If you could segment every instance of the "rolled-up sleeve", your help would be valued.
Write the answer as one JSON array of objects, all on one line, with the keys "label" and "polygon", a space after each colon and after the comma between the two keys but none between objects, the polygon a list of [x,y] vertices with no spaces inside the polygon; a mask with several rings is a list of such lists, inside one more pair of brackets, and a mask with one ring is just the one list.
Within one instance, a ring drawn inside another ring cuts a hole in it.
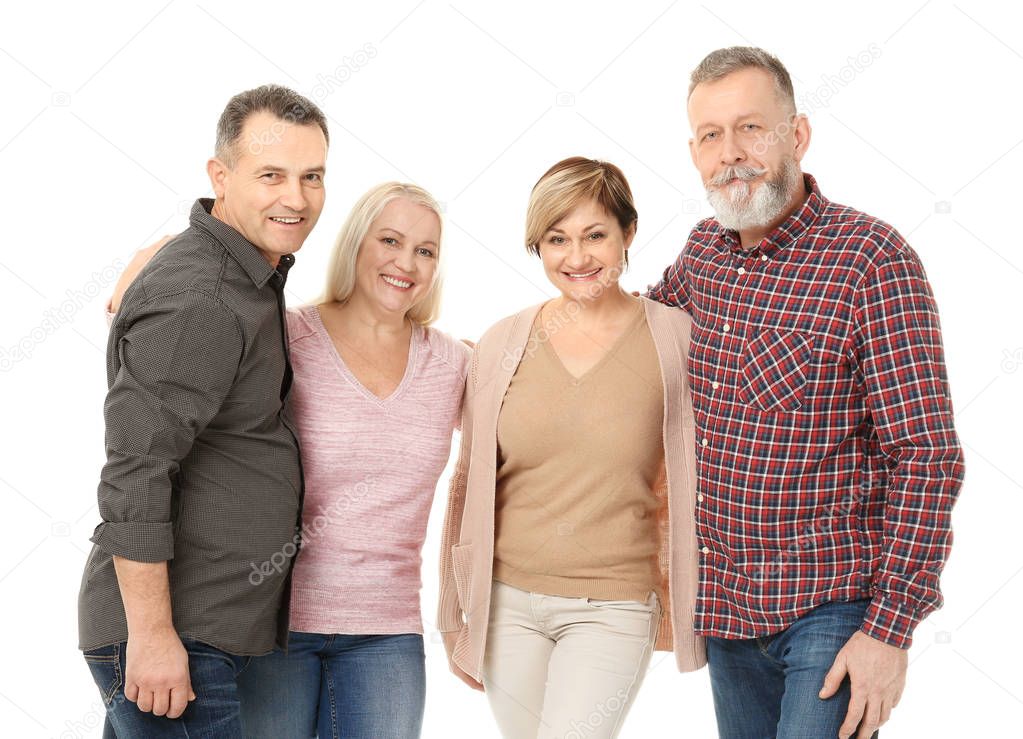
[{"label": "rolled-up sleeve", "polygon": [[104,406],[107,461],[102,470],[97,502],[102,520],[90,540],[107,553],[140,562],[158,562],[174,558],[172,491],[181,460],[188,455],[198,434],[214,420],[235,381],[243,348],[242,332],[233,313],[216,299],[201,292],[187,291],[146,301],[141,307],[118,316],[112,329],[110,359],[108,367],[109,389]]}]

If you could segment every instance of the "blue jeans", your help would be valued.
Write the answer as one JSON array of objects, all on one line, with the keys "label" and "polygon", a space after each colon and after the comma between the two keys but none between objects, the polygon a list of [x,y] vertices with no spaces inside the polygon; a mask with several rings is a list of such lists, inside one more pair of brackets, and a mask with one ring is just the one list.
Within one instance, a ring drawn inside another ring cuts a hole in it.
[{"label": "blue jeans", "polygon": [[830,602],[813,609],[783,631],[769,636],[751,639],[727,639],[708,637],[707,654],[718,729],[721,739],[835,739],[847,713],[850,691],[848,677],[835,695],[826,700],[819,699],[818,694],[838,652],[859,628],[870,600],[863,599],[849,602]]},{"label": "blue jeans", "polygon": [[178,719],[171,719],[140,711],[136,705],[125,697],[123,677],[126,669],[126,642],[86,651],[84,656],[99,690],[107,711],[103,739],[121,739],[179,737],[207,739],[240,739],[242,735],[236,679],[252,658],[232,655],[195,640],[182,639],[188,654],[191,685],[196,697]]},{"label": "blue jeans", "polygon": [[238,680],[246,738],[297,739],[307,737],[358,739],[415,739],[420,734],[425,704],[425,659],[423,637],[419,634],[367,635],[314,634],[294,631],[289,634],[288,654],[277,651],[254,659]]}]

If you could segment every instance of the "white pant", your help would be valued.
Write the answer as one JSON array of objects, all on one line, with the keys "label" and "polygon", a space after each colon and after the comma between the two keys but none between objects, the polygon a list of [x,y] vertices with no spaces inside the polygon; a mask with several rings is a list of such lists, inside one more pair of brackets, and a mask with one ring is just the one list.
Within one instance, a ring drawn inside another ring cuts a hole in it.
[{"label": "white pant", "polygon": [[653,650],[661,610],[653,592],[646,603],[560,597],[526,592],[496,581],[493,586],[483,677],[486,694],[504,739],[611,739],[618,734],[630,704],[645,675]]}]

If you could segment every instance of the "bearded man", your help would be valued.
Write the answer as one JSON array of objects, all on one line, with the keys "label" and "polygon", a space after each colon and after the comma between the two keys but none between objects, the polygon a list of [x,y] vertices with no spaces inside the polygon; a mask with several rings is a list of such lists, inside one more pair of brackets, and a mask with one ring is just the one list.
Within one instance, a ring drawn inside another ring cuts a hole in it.
[{"label": "bearded man", "polygon": [[790,76],[778,59],[758,48],[738,47],[712,51],[693,72],[688,97],[691,154],[717,216],[697,223],[683,252],[647,295],[693,314],[690,368],[697,441],[696,532],[701,559],[695,625],[706,638],[711,681],[721,738],[871,736],[888,718],[904,687],[908,649],[915,626],[942,603],[938,579],[951,545],[950,515],[963,478],[962,454],[954,427],[937,308],[919,257],[894,228],[874,217],[828,200],[800,165],[811,140],[810,124],[797,113]]}]

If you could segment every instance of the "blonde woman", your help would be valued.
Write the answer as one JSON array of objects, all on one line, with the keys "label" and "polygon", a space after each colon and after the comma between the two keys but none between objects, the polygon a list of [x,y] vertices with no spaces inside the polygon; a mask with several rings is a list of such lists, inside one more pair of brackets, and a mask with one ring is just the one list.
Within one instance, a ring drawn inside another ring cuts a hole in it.
[{"label": "blonde woman", "polygon": [[[302,737],[409,738],[419,736],[425,701],[424,651],[419,600],[421,552],[436,484],[449,456],[452,430],[456,427],[469,354],[467,346],[430,327],[440,307],[441,214],[438,204],[427,192],[411,184],[387,183],[370,190],[357,202],[337,237],[324,295],[316,304],[289,310],[287,321],[290,356],[295,376],[289,410],[299,438],[305,485],[301,551],[292,570],[289,651],[253,658],[239,676],[242,719],[247,737]],[[287,575],[289,552],[281,553],[280,562],[255,563],[249,580],[257,588]]]},{"label": "blonde woman", "polygon": [[693,519],[695,485],[693,423],[686,367],[691,322],[687,314],[629,294],[618,284],[636,231],[637,215],[627,180],[615,165],[576,157],[555,164],[534,186],[527,213],[526,243],[561,296],[500,321],[483,336],[475,350],[466,389],[460,456],[451,484],[443,540],[439,624],[454,673],[475,688],[482,683],[503,736],[515,739],[616,736],[643,679],[653,648],[673,649],[680,670],[695,670],[705,663],[704,644],[692,631],[698,565]]}]

